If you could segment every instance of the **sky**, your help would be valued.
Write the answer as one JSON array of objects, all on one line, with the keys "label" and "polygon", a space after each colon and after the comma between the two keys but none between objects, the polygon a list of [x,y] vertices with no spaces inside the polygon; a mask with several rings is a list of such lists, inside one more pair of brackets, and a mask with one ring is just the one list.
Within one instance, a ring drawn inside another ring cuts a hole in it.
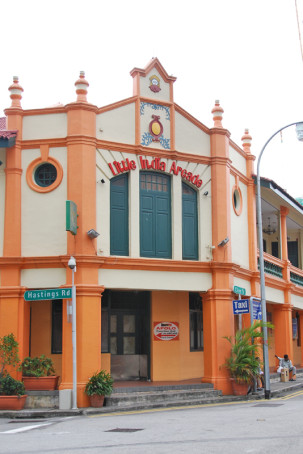
[{"label": "sky", "polygon": [[[174,87],[174,101],[208,127],[213,127],[211,111],[217,98],[224,110],[223,126],[230,131],[232,140],[240,146],[244,129],[248,127],[253,139],[251,152],[257,156],[265,143],[279,129],[293,122],[303,122],[303,66],[295,4],[295,0],[164,0],[159,1],[135,0],[53,0],[48,2],[40,0],[16,0],[1,2],[1,12],[0,117],[10,104],[8,88],[17,75],[23,90],[22,109],[43,108],[59,103],[66,104],[76,100],[74,83],[83,70],[89,83],[88,101],[100,107],[133,96],[130,72],[134,67],[144,68],[153,57],[157,57],[169,75],[177,77]],[[294,197],[303,197],[303,142],[297,142],[294,126],[272,139],[264,152],[260,166],[261,176],[272,179]],[[300,31],[303,39],[303,0],[297,0]]]}]

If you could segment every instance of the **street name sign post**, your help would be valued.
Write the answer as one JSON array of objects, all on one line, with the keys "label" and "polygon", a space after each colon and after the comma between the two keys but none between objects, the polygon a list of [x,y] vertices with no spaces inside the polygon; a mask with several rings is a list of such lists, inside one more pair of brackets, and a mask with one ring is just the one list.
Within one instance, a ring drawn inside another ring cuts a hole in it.
[{"label": "street name sign post", "polygon": [[68,299],[72,298],[72,288],[58,288],[56,289],[45,289],[33,290],[25,291],[24,296],[24,300],[27,301],[40,301],[45,300],[64,299]]},{"label": "street name sign post", "polygon": [[245,296],[246,294],[246,289],[241,287],[236,286],[235,285],[233,289],[234,293],[237,293],[235,294],[240,295]]}]

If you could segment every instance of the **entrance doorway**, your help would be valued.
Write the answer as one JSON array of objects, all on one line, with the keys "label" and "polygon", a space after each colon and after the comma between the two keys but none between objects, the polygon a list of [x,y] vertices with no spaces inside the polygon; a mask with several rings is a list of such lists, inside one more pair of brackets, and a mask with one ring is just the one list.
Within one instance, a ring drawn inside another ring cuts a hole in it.
[{"label": "entrance doorway", "polygon": [[[107,343],[107,348],[111,355],[111,375],[116,380],[133,380],[148,379],[150,376],[149,357],[150,359],[150,297],[149,292],[138,292],[116,291],[106,290],[102,297],[102,345]],[[104,322],[107,321],[107,330]],[[104,330],[108,331],[106,336]]]}]

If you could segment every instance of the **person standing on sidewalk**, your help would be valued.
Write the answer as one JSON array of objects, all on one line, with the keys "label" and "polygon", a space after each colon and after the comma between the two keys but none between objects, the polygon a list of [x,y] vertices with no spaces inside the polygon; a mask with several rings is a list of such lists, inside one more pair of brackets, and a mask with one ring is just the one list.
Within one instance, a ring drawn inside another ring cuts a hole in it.
[{"label": "person standing on sidewalk", "polygon": [[292,365],[292,363],[287,354],[286,355],[285,353],[284,358],[278,357],[276,354],[275,356],[279,361],[279,369],[282,368],[288,368],[292,373],[292,379],[291,377],[290,381],[296,381],[296,367]]}]

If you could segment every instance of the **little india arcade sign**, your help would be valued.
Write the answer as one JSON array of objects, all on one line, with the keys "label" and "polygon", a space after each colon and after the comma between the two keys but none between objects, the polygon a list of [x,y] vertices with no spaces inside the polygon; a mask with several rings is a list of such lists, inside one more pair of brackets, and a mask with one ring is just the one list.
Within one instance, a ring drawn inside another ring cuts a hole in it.
[{"label": "little india arcade sign", "polygon": [[[202,185],[202,180],[199,175],[195,175],[182,167],[177,165],[176,161],[173,161],[169,168],[168,172],[176,175],[180,174],[183,179],[193,184],[199,189]],[[137,168],[136,162],[133,160],[125,159],[120,162],[116,161],[108,164],[111,171],[114,176]],[[139,156],[141,170],[148,170],[150,169],[159,171],[166,172],[166,163],[160,160],[162,158],[153,158],[152,160],[146,159],[141,156]]]}]

